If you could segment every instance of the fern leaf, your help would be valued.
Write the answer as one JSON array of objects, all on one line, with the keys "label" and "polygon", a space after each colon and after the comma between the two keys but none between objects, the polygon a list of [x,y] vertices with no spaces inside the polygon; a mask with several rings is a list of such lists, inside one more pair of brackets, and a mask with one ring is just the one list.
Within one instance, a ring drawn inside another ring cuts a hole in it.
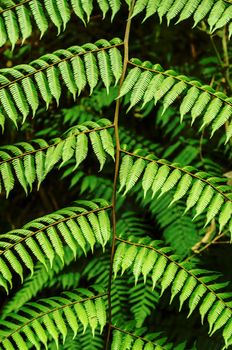
[{"label": "fern leaf", "polygon": [[105,163],[106,159],[106,154],[104,149],[103,146],[100,136],[95,132],[91,132],[89,135],[91,142],[93,150],[96,156],[99,161],[100,165],[100,167],[99,171],[101,171]]},{"label": "fern leaf", "polygon": [[185,5],[181,12],[177,23],[178,23],[190,17],[194,12],[197,8],[201,0],[195,0],[190,4],[188,1]]},{"label": "fern leaf", "polygon": [[108,2],[106,1],[108,0],[97,0],[99,6],[101,10],[103,15],[103,19],[105,18],[106,14],[108,11],[110,7]]},{"label": "fern leaf", "polygon": [[222,230],[226,224],[229,220],[232,214],[232,203],[230,202],[226,202],[223,207],[219,216],[219,220],[220,230],[221,232]]},{"label": "fern leaf", "polygon": [[196,215],[193,217],[195,218],[201,214],[210,202],[212,198],[214,193],[211,187],[206,187],[203,191],[197,203],[196,208]]},{"label": "fern leaf", "polygon": [[176,2],[175,0],[167,14],[167,22],[169,26],[170,21],[177,16],[185,5],[186,4],[186,0],[177,0]]},{"label": "fern leaf", "polygon": [[61,74],[62,77],[65,83],[65,84],[70,92],[73,96],[74,101],[76,97],[77,88],[75,83],[73,80],[73,75],[71,69],[69,65],[66,61],[62,61],[64,62],[59,63],[58,67],[59,67]]},{"label": "fern leaf", "polygon": [[152,163],[148,164],[145,170],[142,181],[142,185],[144,192],[144,197],[146,196],[147,192],[151,187],[154,181],[154,179],[158,170],[158,167],[156,163],[154,162],[150,162]]},{"label": "fern leaf", "polygon": [[158,90],[162,83],[164,79],[164,78],[161,74],[157,74],[159,75],[153,77],[150,83],[147,88],[143,98],[144,102],[142,106],[143,107],[150,101],[154,98],[155,92]]},{"label": "fern leaf", "polygon": [[0,89],[0,101],[9,118],[12,120],[16,127],[17,127],[17,122],[18,116],[17,111],[13,103],[12,102],[11,98],[8,92],[4,89]]},{"label": "fern leaf", "polygon": [[109,0],[109,4],[112,12],[111,20],[112,22],[115,16],[119,10],[121,6],[121,4],[120,0]]},{"label": "fern leaf", "polygon": [[202,128],[211,123],[216,117],[220,110],[222,106],[222,101],[218,99],[214,99],[208,106],[208,107],[204,115],[203,119],[203,123],[201,128]]},{"label": "fern leaf", "polygon": [[5,26],[4,21],[2,17],[0,17],[0,46],[2,46],[6,43],[7,39],[7,35]]},{"label": "fern leaf", "polygon": [[175,85],[174,86],[165,96],[163,103],[163,114],[167,109],[181,94],[186,88],[188,86],[183,82],[181,81]]},{"label": "fern leaf", "polygon": [[19,110],[22,113],[23,117],[23,122],[24,122],[29,113],[29,107],[28,105],[23,91],[19,84],[16,83],[10,86],[10,91],[15,102]]},{"label": "fern leaf", "polygon": [[154,96],[155,98],[155,103],[157,103],[157,101],[163,97],[171,88],[175,82],[174,78],[173,77],[169,77],[165,79],[164,80],[157,91],[156,92]]},{"label": "fern leaf", "polygon": [[61,95],[61,87],[59,81],[59,76],[58,71],[56,67],[52,66],[53,67],[49,67],[47,71],[47,76],[49,88],[52,95],[55,99],[58,107],[59,104],[59,100]]},{"label": "fern leaf", "polygon": [[60,14],[63,22],[63,30],[67,29],[66,28],[66,26],[70,19],[71,15],[68,5],[67,1],[63,0],[57,0],[56,3]]},{"label": "fern leaf", "polygon": [[132,18],[137,15],[144,10],[145,7],[147,6],[148,0],[138,0],[135,4],[133,11]]},{"label": "fern leaf", "polygon": [[78,89],[78,95],[83,90],[86,85],[86,78],[85,73],[84,64],[80,57],[76,56],[77,57],[73,57],[71,61],[74,75],[75,82]]},{"label": "fern leaf", "polygon": [[217,117],[214,121],[212,125],[212,129],[211,138],[217,129],[218,130],[221,126],[225,124],[227,120],[231,117],[232,113],[232,107],[230,105],[226,105],[221,111]]},{"label": "fern leaf", "polygon": [[200,116],[203,111],[207,105],[210,100],[210,94],[209,96],[208,92],[203,92],[198,98],[195,103],[192,109],[191,114],[192,120],[192,124],[198,116]]},{"label": "fern leaf", "polygon": [[164,165],[160,167],[154,179],[152,186],[152,199],[158,190],[159,191],[162,187],[166,180],[170,171],[169,167],[165,165]]},{"label": "fern leaf", "polygon": [[232,16],[232,7],[230,6],[226,8],[219,19],[216,23],[213,29],[213,31],[215,31],[220,28],[223,27],[231,20]]},{"label": "fern leaf", "polygon": [[177,183],[181,176],[181,173],[179,169],[174,169],[170,175],[164,183],[164,185],[162,186],[160,195],[162,195],[167,192],[171,190]]},{"label": "fern leaf", "polygon": [[45,7],[50,18],[56,27],[57,27],[58,31],[57,35],[59,35],[61,30],[62,22],[62,18],[58,10],[56,2],[53,0],[46,0],[44,1]]},{"label": "fern leaf", "polygon": [[12,46],[12,50],[13,50],[17,41],[19,37],[19,31],[17,19],[13,11],[10,10],[3,13],[3,15],[8,36]]},{"label": "fern leaf", "polygon": [[[22,43],[29,37],[31,36],[32,32],[32,27],[30,18],[30,14],[27,8],[25,8],[25,6],[21,5],[23,6],[19,6],[16,8],[17,16],[19,23],[20,30],[22,34]],[[13,47],[12,48],[13,50]]]},{"label": "fern leaf", "polygon": [[32,109],[33,115],[34,116],[36,111],[37,111],[39,104],[37,91],[33,82],[29,77],[22,79],[22,84],[25,94],[30,105]]},{"label": "fern leaf", "polygon": [[[210,332],[220,328],[226,327],[230,321],[231,313],[230,304],[226,301],[229,296],[226,292],[224,298],[221,293],[216,293],[226,284],[215,284],[215,290],[209,283],[213,280],[217,279],[219,275],[212,275],[206,270],[195,269],[191,271],[191,265],[185,264],[180,264],[176,261],[177,257],[168,254],[169,250],[165,248],[160,248],[158,243],[154,241],[147,245],[134,242],[135,236],[132,240],[120,242],[115,253],[114,268],[117,272],[119,269],[126,270],[123,266],[124,258],[134,245],[135,256],[130,264],[130,268],[135,278],[135,282],[137,281],[142,269],[141,267],[144,263],[148,267],[148,271],[152,270],[151,277],[154,289],[157,282],[160,281],[161,287],[161,294],[169,287],[171,287],[171,302],[177,293],[179,293],[180,311],[185,301],[189,300],[189,315],[199,306],[199,312],[203,320],[205,315],[208,314],[207,317]],[[156,253],[149,256],[150,261],[148,265],[146,259],[150,250]],[[149,266],[151,263],[152,267]]]},{"label": "fern leaf", "polygon": [[13,160],[13,166],[17,177],[26,194],[27,194],[28,190],[27,189],[27,181],[24,172],[24,168],[22,163],[21,160],[17,159]]},{"label": "fern leaf", "polygon": [[84,10],[83,9],[81,0],[71,0],[72,10],[73,8],[75,15],[76,13],[76,16],[80,18],[84,24],[85,26],[86,22],[85,24],[84,14]]},{"label": "fern leaf", "polygon": [[50,90],[48,81],[44,73],[43,72],[39,72],[35,74],[35,80],[37,84],[42,97],[46,104],[47,109],[48,107],[48,106],[52,99],[52,95]]},{"label": "fern leaf", "polygon": [[216,215],[219,211],[221,207],[224,202],[222,195],[219,193],[217,193],[212,200],[212,202],[211,202],[207,212],[207,220],[205,225],[207,225]]},{"label": "fern leaf", "polygon": [[203,0],[199,5],[194,14],[194,28],[207,14],[212,9],[214,2],[213,0]]},{"label": "fern leaf", "polygon": [[110,59],[112,72],[114,76],[115,80],[115,86],[117,85],[118,81],[119,81],[122,74],[122,63],[120,51],[115,47],[109,50]]},{"label": "fern leaf", "polygon": [[114,155],[115,151],[114,150],[114,146],[112,138],[108,130],[105,129],[100,131],[100,134],[102,145],[104,149],[112,158],[114,161]]},{"label": "fern leaf", "polygon": [[210,27],[210,31],[212,31],[213,28],[216,23],[221,16],[225,9],[225,3],[222,1],[217,1],[212,8],[210,13],[209,15],[208,22]]},{"label": "fern leaf", "polygon": [[130,171],[129,177],[126,180],[126,188],[124,194],[125,195],[137,182],[144,169],[146,164],[144,160],[142,159],[137,159],[131,168]]},{"label": "fern leaf", "polygon": [[122,162],[121,164],[119,176],[120,184],[119,192],[126,186],[126,182],[129,174],[130,174],[131,169],[133,165],[133,161],[131,156],[127,155],[122,158]]},{"label": "fern leaf", "polygon": [[85,0],[81,0],[82,7],[84,11],[86,14],[87,18],[87,22],[89,22],[91,13],[92,13],[93,7],[93,1],[91,0],[89,1]]},{"label": "fern leaf", "polygon": [[139,78],[141,73],[141,69],[137,67],[136,67],[129,72],[124,81],[122,87],[120,91],[120,96],[118,97],[121,97],[128,93],[133,87]]},{"label": "fern leaf", "polygon": [[45,16],[44,15],[43,8],[41,4],[38,0],[31,0],[29,3],[29,5],[36,23],[41,33],[41,37],[42,37],[48,28],[48,23]]},{"label": "fern leaf", "polygon": [[148,0],[148,2],[146,8],[146,15],[144,19],[144,21],[155,13],[156,13],[156,12],[159,7],[159,4],[160,6],[162,0],[158,0],[155,2],[152,0]]},{"label": "fern leaf", "polygon": [[189,193],[186,204],[186,208],[185,212],[186,212],[196,204],[203,190],[205,184],[200,180],[196,180],[193,185]]},{"label": "fern leaf", "polygon": [[97,84],[98,80],[98,73],[97,62],[95,56],[91,53],[87,53],[84,57],[85,63],[87,80],[90,87],[90,96],[92,93],[94,88]]},{"label": "fern leaf", "polygon": [[168,12],[172,5],[174,0],[165,0],[161,2],[159,6],[157,11],[159,16],[160,22],[161,24],[162,20],[162,17]]},{"label": "fern leaf", "polygon": [[183,120],[184,115],[188,113],[192,108],[197,99],[199,94],[199,90],[196,87],[192,86],[194,87],[190,88],[187,94],[183,100],[183,101],[180,107],[181,121]]},{"label": "fern leaf", "polygon": [[13,189],[14,185],[14,178],[9,163],[5,162],[7,163],[2,163],[0,166],[0,170],[3,182],[6,192],[6,198],[8,198],[10,191]]},{"label": "fern leaf", "polygon": [[130,106],[128,110],[130,109],[138,103],[142,98],[152,78],[152,73],[148,71],[142,72],[138,80],[133,88],[130,99]]}]

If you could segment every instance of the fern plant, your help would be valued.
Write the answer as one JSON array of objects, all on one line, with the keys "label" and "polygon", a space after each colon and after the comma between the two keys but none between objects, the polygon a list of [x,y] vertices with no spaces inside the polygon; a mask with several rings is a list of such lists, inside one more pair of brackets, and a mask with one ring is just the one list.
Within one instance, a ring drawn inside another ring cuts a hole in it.
[{"label": "fern plant", "polygon": [[[2,131],[0,154],[1,231],[0,236],[0,349],[11,350],[41,349],[124,350],[177,350],[232,349],[231,243],[232,231],[232,183],[231,178],[232,112],[232,85],[230,76],[232,51],[229,45],[232,32],[232,4],[230,0],[73,0],[0,0],[0,43],[2,58],[0,65],[0,123]],[[175,49],[170,49],[176,36],[183,42]],[[194,42],[195,38],[204,44],[201,49]],[[182,58],[177,54],[179,46]]]}]

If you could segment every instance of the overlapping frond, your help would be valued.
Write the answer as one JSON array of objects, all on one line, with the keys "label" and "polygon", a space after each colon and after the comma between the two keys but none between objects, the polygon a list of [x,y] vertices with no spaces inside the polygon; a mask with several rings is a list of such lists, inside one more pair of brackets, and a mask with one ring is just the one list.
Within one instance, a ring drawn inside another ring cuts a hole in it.
[{"label": "overlapping frond", "polygon": [[65,292],[60,296],[52,297],[29,303],[22,307],[18,313],[9,314],[6,319],[0,321],[1,328],[0,333],[0,344],[5,350],[16,349],[22,350],[28,348],[28,344],[32,344],[34,348],[39,349],[43,346],[47,349],[47,344],[50,337],[56,343],[57,349],[60,342],[64,342],[70,329],[73,334],[73,338],[77,336],[78,329],[82,328],[82,333],[85,333],[87,328],[91,328],[93,337],[97,328],[99,328],[101,333],[106,323],[105,295],[101,287],[95,286],[94,291],[81,288],[70,292]]},{"label": "overlapping frond", "polygon": [[166,17],[168,26],[170,21],[175,19],[177,24],[178,23],[189,18],[193,17],[195,27],[201,20],[206,20],[209,26],[209,30],[211,33],[216,30],[221,28],[227,24],[229,24],[230,36],[232,33],[232,6],[231,2],[224,0],[159,0],[155,1],[151,0],[137,0],[134,9],[133,13],[133,17],[142,12],[142,11],[146,11],[144,21],[148,18],[154,14],[158,14],[161,23],[164,16]]},{"label": "overlapping frond", "polygon": [[154,65],[148,61],[142,62],[137,59],[132,59],[129,64],[133,66],[126,77],[121,90],[121,96],[127,95],[130,91],[130,108],[139,103],[144,107],[148,102],[153,101],[155,104],[162,99],[163,101],[163,112],[172,104],[178,100],[183,99],[180,105],[180,119],[182,120],[186,114],[191,113],[192,124],[200,116],[203,120],[201,128],[211,126],[211,136],[220,128],[226,124],[226,143],[232,136],[232,99],[228,97],[222,92],[216,91],[208,85],[202,85],[199,81],[193,80],[186,76],[180,75],[173,70],[164,71],[162,67],[158,64]]},{"label": "overlapping frond", "polygon": [[1,235],[0,240],[0,285],[4,287],[8,292],[8,286],[12,287],[13,283],[13,273],[18,274],[23,282],[24,270],[29,270],[33,275],[35,260],[39,261],[46,267],[49,262],[52,267],[56,254],[64,264],[64,246],[67,245],[72,251],[75,258],[77,249],[81,249],[86,255],[86,249],[87,245],[93,252],[96,243],[102,246],[103,250],[110,238],[111,234],[110,224],[107,209],[112,208],[105,200],[101,199],[92,201],[88,201],[82,200],[76,201],[72,207],[61,209],[51,214],[42,217],[28,223],[20,229],[16,229]]},{"label": "overlapping frond", "polygon": [[219,275],[216,273],[212,273],[206,270],[193,268],[188,262],[179,263],[177,255],[171,255],[170,248],[162,247],[161,241],[152,241],[147,246],[147,240],[143,239],[137,242],[133,241],[133,237],[129,240],[123,240],[118,238],[119,243],[115,254],[114,263],[114,274],[115,279],[120,270],[122,274],[129,269],[132,271],[136,282],[141,275],[144,279],[151,278],[154,289],[158,281],[161,286],[161,296],[167,288],[171,288],[171,302],[179,292],[180,311],[185,301],[188,301],[189,311],[188,317],[198,307],[202,322],[206,316],[209,324],[209,333],[211,335],[221,328],[223,329],[223,336],[226,344],[231,340],[232,330],[232,325],[231,320],[232,312],[231,307],[232,303],[231,298],[231,293],[224,292],[223,290],[229,283],[217,281]]},{"label": "overlapping frond", "polygon": [[41,183],[52,169],[59,164],[60,167],[66,164],[70,159],[74,159],[75,163],[74,170],[86,159],[89,151],[89,142],[91,145],[94,153],[100,164],[100,171],[103,167],[109,154],[114,160],[114,146],[110,131],[113,126],[109,120],[105,119],[101,119],[96,122],[85,122],[70,129],[64,134],[63,138],[57,138],[48,143],[42,139],[34,139],[31,143],[23,142],[12,145],[4,146],[0,147],[0,192],[5,191],[7,198],[15,183],[16,178],[26,193],[33,188],[34,183],[37,182],[37,188],[39,188]]},{"label": "overlapping frond", "polygon": [[103,0],[92,1],[79,0],[75,1],[61,0],[63,1],[55,0],[22,0],[15,2],[11,1],[1,4],[0,5],[0,46],[2,46],[9,40],[12,46],[12,50],[13,50],[18,40],[23,42],[32,35],[33,27],[33,21],[40,32],[42,37],[49,27],[49,22],[56,26],[59,35],[61,31],[65,30],[67,24],[70,20],[72,13],[76,15],[85,25],[90,19],[95,3],[102,13],[103,19],[110,10],[112,20],[121,7],[121,4],[119,0]]},{"label": "overlapping frond", "polygon": [[232,199],[231,186],[227,184],[227,179],[211,176],[207,173],[203,171],[199,171],[191,166],[182,166],[176,163],[172,164],[165,160],[154,160],[153,156],[144,157],[132,152],[123,151],[125,155],[122,160],[120,171],[120,190],[125,188],[124,195],[133,188],[140,178],[142,179],[142,187],[145,195],[150,190],[153,198],[157,192],[160,196],[176,187],[171,204],[172,204],[186,196],[186,211],[194,208],[195,212],[195,218],[205,211],[206,217],[206,225],[218,215],[218,219],[220,227],[220,232],[228,222],[230,231],[232,231],[232,221],[231,217],[232,211]]},{"label": "overlapping frond", "polygon": [[155,337],[154,334],[148,335],[144,337],[141,337],[131,333],[115,327],[113,331],[113,339],[112,343],[111,350],[135,350],[139,349],[144,350],[159,350],[172,349],[169,344],[165,347],[165,339],[159,339],[159,337]]},{"label": "overlapping frond", "polygon": [[22,124],[30,114],[34,116],[39,106],[40,96],[47,106],[47,108],[53,97],[59,105],[62,88],[61,81],[75,98],[88,84],[90,89],[90,95],[98,82],[102,81],[108,92],[111,83],[117,84],[122,72],[122,58],[118,48],[122,43],[120,39],[116,38],[109,41],[102,39],[98,40],[95,44],[89,43],[79,46],[74,46],[67,49],[58,50],[50,54],[46,54],[28,64],[24,64],[18,65],[12,68],[6,68],[0,69],[0,111],[2,115],[11,119],[16,126],[19,120]]},{"label": "overlapping frond", "polygon": [[[51,287],[54,282],[55,284],[55,277],[61,273],[64,268],[70,265],[70,264],[75,258],[71,250],[68,246],[64,246],[64,265],[58,255],[55,256],[52,267],[49,265],[45,267],[41,262],[37,262],[35,265],[33,274],[26,277],[23,284],[19,290],[7,301],[1,311],[1,317],[5,318],[7,314],[20,309],[24,304],[32,299],[32,298],[37,296],[39,292],[48,286]],[[82,252],[80,249],[77,253],[78,257]],[[63,288],[64,291],[68,288]]]},{"label": "overlapping frond", "polygon": [[[96,329],[93,338],[92,332],[90,328],[86,328],[84,335],[79,328],[77,335],[74,339],[73,336],[72,332],[68,332],[68,334],[65,340],[64,344],[59,344],[59,349],[62,350],[102,350],[104,347],[104,341],[103,334],[101,334],[99,329]],[[48,346],[49,350],[57,350],[56,344],[53,342],[52,344],[48,344]]]}]

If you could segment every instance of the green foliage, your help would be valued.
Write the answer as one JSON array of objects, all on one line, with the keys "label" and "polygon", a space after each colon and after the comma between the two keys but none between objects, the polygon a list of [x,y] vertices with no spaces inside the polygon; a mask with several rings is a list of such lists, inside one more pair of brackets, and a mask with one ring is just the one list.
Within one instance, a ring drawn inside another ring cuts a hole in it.
[{"label": "green foliage", "polygon": [[0,148],[0,201],[2,206],[0,221],[2,228],[0,236],[0,350],[48,349],[105,350],[197,350],[206,349],[223,350],[232,348],[232,320],[231,265],[232,209],[231,154],[232,137],[231,62],[232,52],[229,42],[232,31],[232,4],[230,0],[74,0],[0,0],[0,45],[2,55],[0,73],[0,125],[3,133]]}]

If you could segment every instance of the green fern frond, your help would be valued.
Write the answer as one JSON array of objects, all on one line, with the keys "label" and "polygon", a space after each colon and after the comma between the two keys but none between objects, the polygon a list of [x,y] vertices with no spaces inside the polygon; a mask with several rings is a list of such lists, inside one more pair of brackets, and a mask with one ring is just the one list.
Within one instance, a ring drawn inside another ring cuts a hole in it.
[{"label": "green fern frond", "polygon": [[[32,35],[32,22],[34,21],[41,34],[41,38],[49,28],[48,20],[56,26],[58,34],[66,29],[66,25],[70,21],[71,15],[71,10],[85,24],[88,22],[93,11],[93,1],[79,0],[71,0],[71,2],[64,0],[29,0],[25,1],[21,1],[17,3],[10,4],[0,11],[0,35],[1,39],[0,46],[3,46],[8,39],[12,46],[12,50],[14,49],[15,45],[20,38],[23,42]],[[100,9],[104,18],[108,10],[110,9],[112,13],[112,20],[122,5],[119,0],[107,0],[101,1],[97,0],[96,2]]]},{"label": "green fern frond", "polygon": [[108,130],[113,127],[110,121],[104,118],[99,120],[93,124],[87,122],[69,129],[65,134],[63,139],[58,138],[48,143],[42,139],[35,139],[30,143],[22,142],[14,145],[4,146],[0,148],[0,174],[3,185],[1,191],[6,191],[6,198],[14,187],[16,177],[27,195],[28,189],[32,190],[34,182],[37,180],[38,188],[47,175],[54,167],[60,163],[60,167],[66,164],[72,157],[76,159],[76,168],[87,157],[88,151],[88,137],[93,145],[93,150],[99,162],[102,170],[108,153],[114,161],[114,147],[112,138]]},{"label": "green fern frond", "polygon": [[64,249],[64,266],[57,254],[54,259],[52,268],[40,262],[36,262],[33,275],[30,275],[26,277],[21,289],[20,289],[11,297],[9,299],[2,309],[1,311],[1,315],[4,319],[7,314],[20,309],[26,302],[30,301],[33,297],[37,296],[40,291],[48,286],[51,287],[56,281],[54,276],[59,276],[60,272],[73,261],[75,257],[71,249],[67,245]]},{"label": "green fern frond", "polygon": [[[55,342],[57,347],[62,337],[64,342],[66,338],[68,330],[72,330],[73,338],[76,337],[78,329],[82,327],[84,334],[87,327],[91,328],[93,337],[96,328],[99,327],[101,333],[106,323],[106,311],[104,298],[106,294],[102,293],[95,296],[95,293],[82,288],[73,292],[64,292],[62,297],[53,297],[30,303],[23,306],[17,314],[13,313],[8,315],[6,319],[0,321],[1,326],[0,337],[0,343],[7,349],[13,348],[21,350],[27,348],[27,342],[32,343],[35,348],[40,348],[41,345],[47,347],[48,336]],[[99,292],[99,287],[94,290]]]},{"label": "green fern frond", "polygon": [[122,58],[118,47],[122,45],[121,40],[117,38],[110,41],[104,40],[104,46],[101,39],[94,44],[86,44],[81,47],[74,46],[66,50],[58,50],[51,54],[46,54],[27,65],[19,65],[12,68],[6,68],[0,69],[1,80],[0,91],[0,105],[3,109],[6,116],[12,120],[16,126],[19,120],[23,124],[31,111],[34,116],[39,106],[39,96],[41,96],[47,107],[54,97],[58,106],[62,90],[61,80],[75,99],[78,90],[78,94],[86,87],[86,80],[90,86],[90,95],[98,82],[102,81],[108,91],[111,84],[117,84],[122,72]]},{"label": "green fern frond", "polygon": [[[59,349],[64,350],[102,350],[104,347],[104,339],[98,328],[95,332],[94,337],[93,336],[90,328],[87,328],[84,334],[79,329],[77,332],[77,336],[73,339],[73,333],[68,331],[67,336],[65,339],[64,344],[59,344]],[[48,348],[51,350],[57,350],[56,346],[53,342],[52,344],[48,344]]]},{"label": "green fern frond", "polygon": [[[179,75],[173,70],[164,71],[160,65],[153,65],[147,61],[143,63],[137,59],[133,59],[128,63],[134,67],[129,72],[124,81],[120,93],[120,97],[130,93],[130,108],[140,102],[143,102],[143,107],[149,102],[153,101],[155,104],[161,99],[163,99],[163,114],[167,108],[177,100],[183,97],[183,100],[180,105],[180,112],[181,122],[187,113],[191,113],[192,123],[199,117],[203,118],[203,122],[201,128],[211,125],[211,137],[221,127],[227,123],[231,123],[232,111],[232,105],[231,98],[227,97],[224,93],[215,91],[213,88],[207,85],[202,85],[199,81],[192,80],[188,77],[183,75]],[[227,143],[230,137],[231,128],[227,132]],[[185,94],[184,99],[183,94]]]},{"label": "green fern frond", "polygon": [[[23,281],[23,269],[29,269],[33,275],[34,267],[34,257],[47,267],[47,259],[52,267],[56,254],[60,259],[64,264],[64,246],[67,245],[72,251],[75,258],[76,252],[79,248],[86,254],[86,246],[88,246],[93,250],[96,243],[100,244],[103,248],[110,238],[109,227],[106,232],[105,227],[102,231],[98,213],[112,207],[105,201],[97,201],[79,201],[72,207],[59,210],[55,213],[40,218],[24,225],[22,229],[17,229],[1,235],[0,270],[2,279],[8,282],[12,288],[12,272],[16,272]],[[109,220],[106,213],[102,215],[105,223]]]},{"label": "green fern frond", "polygon": [[[151,191],[153,197],[158,192],[162,195],[167,192],[176,187],[173,197],[170,205],[183,198],[187,193],[186,211],[194,207],[196,213],[194,218],[202,213],[206,208],[206,225],[218,215],[221,231],[228,222],[230,230],[232,230],[232,220],[231,222],[232,207],[231,186],[226,184],[227,179],[215,177],[211,176],[205,172],[201,171],[189,166],[183,167],[177,164],[170,164],[166,161],[162,160],[152,160],[142,156],[122,150],[125,155],[123,158],[120,170],[120,190],[125,187],[126,191],[136,184],[142,175],[142,185],[145,196],[147,191]],[[125,174],[125,163],[130,163],[130,171]],[[142,161],[142,165],[138,167],[138,161]],[[147,160],[147,164],[143,163]]]},{"label": "green fern frond", "polygon": [[232,7],[230,2],[221,0],[202,0],[204,1],[196,0],[192,1],[184,0],[166,0],[162,1],[158,0],[153,3],[151,0],[138,0],[135,5],[132,16],[133,17],[146,10],[146,15],[144,21],[151,16],[157,12],[161,23],[164,16],[165,16],[167,20],[167,24],[169,25],[170,21],[178,17],[176,24],[189,18],[193,16],[194,22],[195,27],[201,20],[206,19],[209,26],[210,33],[226,25],[231,23],[232,15]]},{"label": "green fern frond", "polygon": [[[117,327],[113,327],[113,339],[111,347],[111,350],[124,350],[128,349],[133,350],[141,349],[148,350],[159,350],[172,349],[169,344],[167,344],[167,348],[163,342],[163,341],[159,339],[154,339],[153,341],[154,335],[146,335],[143,337],[138,336],[135,334],[133,334]],[[150,340],[148,339],[151,338]]]},{"label": "green fern frond", "polygon": [[[159,280],[161,287],[161,296],[168,287],[171,287],[171,303],[175,296],[179,293],[180,311],[185,301],[189,301],[189,315],[198,307],[203,322],[206,315],[209,325],[209,332],[211,335],[217,330],[221,328],[225,329],[229,326],[232,313],[231,306],[231,293],[224,293],[220,291],[227,284],[223,283],[215,282],[218,276],[205,270],[198,269],[194,269],[188,266],[188,263],[178,263],[176,255],[170,255],[168,248],[162,248],[159,242],[153,241],[148,245],[144,244],[144,239],[137,243],[117,238],[119,242],[115,255],[114,266],[114,274],[115,278],[120,270],[123,272],[129,268],[124,265],[124,256],[132,260],[129,267],[132,271],[135,279],[135,284],[139,276],[143,275],[144,279],[150,276],[154,288]],[[136,254],[128,256],[131,247],[136,247]],[[230,338],[225,336],[225,332],[223,335],[226,343]],[[145,268],[149,264],[149,269]],[[223,317],[219,316],[223,313]],[[215,283],[211,284],[212,280]]]}]

